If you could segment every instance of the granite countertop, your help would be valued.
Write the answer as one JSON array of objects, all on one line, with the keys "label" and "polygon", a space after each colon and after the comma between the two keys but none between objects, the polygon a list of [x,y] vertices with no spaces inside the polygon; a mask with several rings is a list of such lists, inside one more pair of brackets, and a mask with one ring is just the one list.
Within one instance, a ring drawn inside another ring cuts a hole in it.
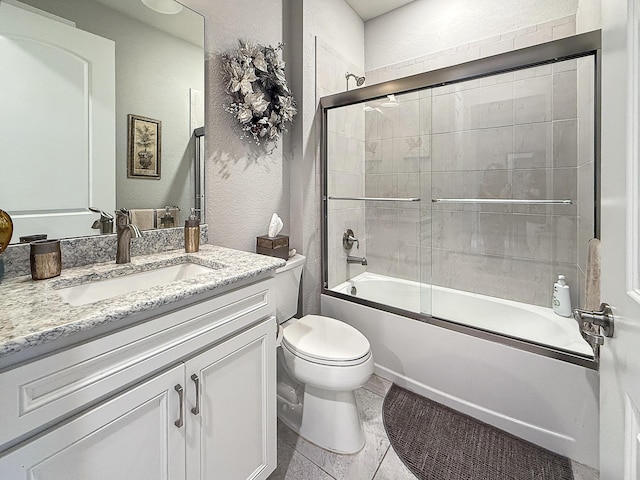
[{"label": "granite countertop", "polygon": [[[266,274],[285,264],[284,260],[276,258],[209,245],[202,245],[199,252],[187,254],[182,249],[155,254],[132,257],[131,263],[120,265],[110,262],[65,269],[60,276],[48,280],[34,281],[28,275],[5,281],[0,284],[0,358],[104,325],[119,321],[134,314],[144,312],[185,299],[193,295],[220,290],[227,286]],[[110,298],[85,305],[73,306],[63,301],[56,290],[89,282],[122,276],[188,262],[212,268],[211,272]]]}]

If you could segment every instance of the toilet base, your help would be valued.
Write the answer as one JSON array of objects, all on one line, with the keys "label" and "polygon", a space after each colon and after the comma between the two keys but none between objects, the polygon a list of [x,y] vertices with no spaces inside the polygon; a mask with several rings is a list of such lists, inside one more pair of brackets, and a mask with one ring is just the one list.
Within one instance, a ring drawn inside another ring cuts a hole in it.
[{"label": "toilet base", "polygon": [[278,398],[278,415],[281,421],[305,439],[327,450],[342,454],[352,454],[361,450],[365,443],[364,434],[359,416],[354,391],[330,391],[318,389],[311,386],[305,385],[302,403],[292,404],[282,397]]}]

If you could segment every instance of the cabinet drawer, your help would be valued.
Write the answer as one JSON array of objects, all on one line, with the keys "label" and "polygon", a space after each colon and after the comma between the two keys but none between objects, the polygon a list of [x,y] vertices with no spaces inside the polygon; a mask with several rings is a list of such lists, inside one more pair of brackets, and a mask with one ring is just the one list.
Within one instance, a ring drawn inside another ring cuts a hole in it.
[{"label": "cabinet drawer", "polygon": [[125,329],[0,373],[0,404],[3,408],[3,426],[0,430],[0,449],[15,444],[27,435],[43,429],[95,402],[110,395],[179,360],[184,359],[203,348],[224,340],[239,331],[263,319],[275,315],[275,307],[271,293],[273,279],[268,279],[163,315]]}]

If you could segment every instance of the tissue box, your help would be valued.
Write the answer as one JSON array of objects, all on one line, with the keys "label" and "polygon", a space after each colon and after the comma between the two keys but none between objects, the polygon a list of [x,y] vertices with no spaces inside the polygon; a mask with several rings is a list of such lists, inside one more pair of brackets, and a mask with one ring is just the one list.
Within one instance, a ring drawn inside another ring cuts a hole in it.
[{"label": "tissue box", "polygon": [[272,237],[266,236],[257,236],[256,253],[276,257],[284,259],[288,259],[289,249],[289,237],[285,235],[278,235],[275,237]]}]

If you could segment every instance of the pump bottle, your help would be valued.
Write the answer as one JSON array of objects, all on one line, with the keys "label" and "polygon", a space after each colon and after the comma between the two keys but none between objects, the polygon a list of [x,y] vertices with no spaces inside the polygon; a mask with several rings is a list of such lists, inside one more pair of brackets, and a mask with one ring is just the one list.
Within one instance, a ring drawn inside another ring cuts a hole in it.
[{"label": "pump bottle", "polygon": [[571,317],[572,313],[570,294],[570,287],[566,283],[564,275],[558,275],[558,279],[556,283],[554,283],[553,288],[552,307],[555,314],[566,317]]}]

